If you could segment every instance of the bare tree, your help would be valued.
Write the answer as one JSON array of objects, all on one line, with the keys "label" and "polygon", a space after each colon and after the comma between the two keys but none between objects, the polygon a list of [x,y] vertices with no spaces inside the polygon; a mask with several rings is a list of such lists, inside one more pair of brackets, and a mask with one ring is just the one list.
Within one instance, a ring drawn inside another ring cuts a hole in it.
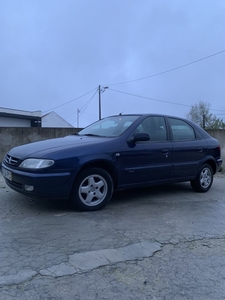
[{"label": "bare tree", "polygon": [[208,129],[225,129],[225,124],[222,119],[217,118],[216,115],[211,114],[210,111],[210,104],[202,101],[201,101],[193,106],[192,106],[189,112],[186,117],[187,117],[187,119],[191,120],[199,125],[203,128]]}]

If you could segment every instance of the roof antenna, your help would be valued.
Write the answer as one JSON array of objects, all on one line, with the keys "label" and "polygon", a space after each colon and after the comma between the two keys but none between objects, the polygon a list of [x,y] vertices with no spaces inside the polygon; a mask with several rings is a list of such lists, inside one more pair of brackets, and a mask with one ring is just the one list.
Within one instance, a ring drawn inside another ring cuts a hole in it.
[{"label": "roof antenna", "polygon": [[123,113],[125,113],[123,112],[125,111],[119,113],[120,117],[122,114]]}]

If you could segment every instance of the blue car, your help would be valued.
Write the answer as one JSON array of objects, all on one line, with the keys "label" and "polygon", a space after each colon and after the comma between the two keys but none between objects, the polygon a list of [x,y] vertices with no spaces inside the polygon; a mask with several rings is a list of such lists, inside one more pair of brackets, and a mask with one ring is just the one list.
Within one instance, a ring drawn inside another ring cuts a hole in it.
[{"label": "blue car", "polygon": [[212,185],[214,175],[219,169],[222,163],[220,146],[219,142],[193,122],[177,117],[154,114],[133,114],[131,115],[118,115],[105,118],[85,128],[76,135],[36,142],[16,147],[12,149],[6,154],[2,163],[2,172],[8,186],[20,193],[30,196],[53,198],[69,199],[74,207],[79,210],[97,210],[103,208],[110,200],[114,190],[118,190],[170,183],[190,181],[192,188],[198,192],[207,192]]}]

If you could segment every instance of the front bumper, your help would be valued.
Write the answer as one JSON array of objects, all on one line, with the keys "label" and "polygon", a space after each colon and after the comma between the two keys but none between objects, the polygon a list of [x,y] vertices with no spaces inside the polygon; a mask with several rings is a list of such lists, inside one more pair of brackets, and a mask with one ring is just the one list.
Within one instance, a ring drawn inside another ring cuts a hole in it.
[{"label": "front bumper", "polygon": [[2,170],[3,176],[7,185],[14,190],[22,194],[29,196],[36,197],[59,198],[68,199],[70,195],[74,180],[75,176],[71,171],[62,171],[47,173],[42,172],[42,173],[38,172],[36,173],[18,170],[16,169],[10,168],[3,163],[2,164]]}]

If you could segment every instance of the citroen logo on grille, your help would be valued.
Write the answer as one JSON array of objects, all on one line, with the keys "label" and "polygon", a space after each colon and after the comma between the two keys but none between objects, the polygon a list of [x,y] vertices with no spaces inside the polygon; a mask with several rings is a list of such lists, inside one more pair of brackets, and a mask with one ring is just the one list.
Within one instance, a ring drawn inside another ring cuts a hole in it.
[{"label": "citroen logo on grille", "polygon": [[10,165],[16,165],[16,163],[17,163],[19,159],[8,154],[7,154],[4,159],[5,162]]}]

